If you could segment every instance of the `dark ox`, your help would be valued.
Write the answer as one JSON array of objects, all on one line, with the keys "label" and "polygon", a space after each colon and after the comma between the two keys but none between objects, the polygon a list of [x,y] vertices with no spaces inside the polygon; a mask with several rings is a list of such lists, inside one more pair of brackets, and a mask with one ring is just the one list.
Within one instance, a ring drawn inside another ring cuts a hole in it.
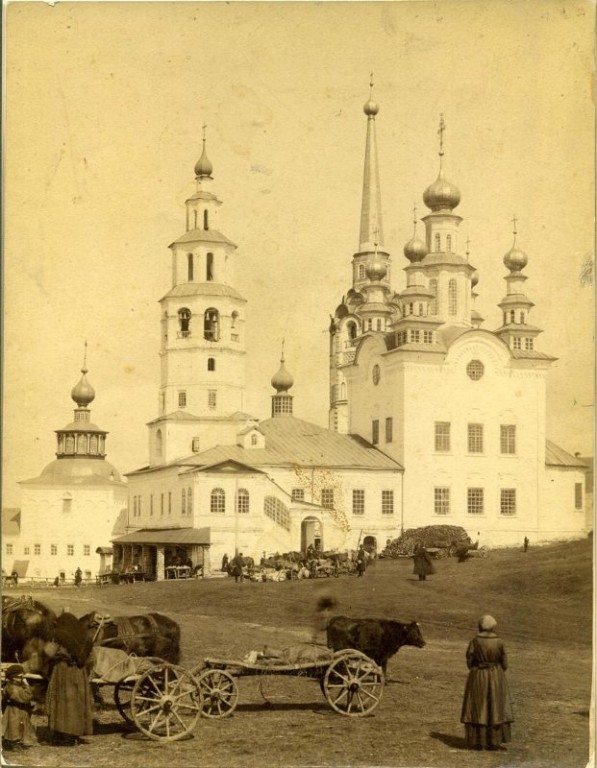
[{"label": "dark ox", "polygon": [[20,659],[25,645],[31,638],[40,638],[47,641],[52,637],[56,620],[56,615],[49,607],[27,595],[17,597],[7,596],[2,596],[2,625],[1,658],[3,662],[16,661]]},{"label": "dark ox", "polygon": [[175,664],[180,661],[180,628],[177,622],[164,615],[158,613],[121,617],[107,617],[93,612],[79,618],[79,622],[85,629],[95,645],[120,649],[137,656],[154,656]]},{"label": "dark ox", "polygon": [[386,672],[387,662],[404,645],[423,647],[425,643],[418,623],[414,621],[409,623],[383,619],[355,619],[342,616],[338,616],[331,619],[327,627],[327,645],[334,651],[351,648],[363,652],[377,663]]}]

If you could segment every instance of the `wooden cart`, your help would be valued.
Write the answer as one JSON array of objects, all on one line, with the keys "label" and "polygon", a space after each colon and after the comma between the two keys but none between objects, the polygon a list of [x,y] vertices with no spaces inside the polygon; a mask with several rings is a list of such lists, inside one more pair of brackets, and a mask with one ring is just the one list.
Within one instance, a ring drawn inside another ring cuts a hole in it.
[{"label": "wooden cart", "polygon": [[131,691],[128,715],[143,734],[152,739],[160,741],[174,741],[190,736],[200,716],[208,718],[224,718],[230,716],[237,707],[239,696],[238,679],[242,677],[281,675],[307,678],[318,682],[327,701],[334,711],[345,716],[362,717],[371,714],[380,702],[385,681],[382,669],[366,655],[358,651],[347,649],[332,654],[327,658],[291,664],[277,663],[271,660],[258,659],[254,662],[210,658],[191,670],[167,663],[158,664],[139,676]]}]

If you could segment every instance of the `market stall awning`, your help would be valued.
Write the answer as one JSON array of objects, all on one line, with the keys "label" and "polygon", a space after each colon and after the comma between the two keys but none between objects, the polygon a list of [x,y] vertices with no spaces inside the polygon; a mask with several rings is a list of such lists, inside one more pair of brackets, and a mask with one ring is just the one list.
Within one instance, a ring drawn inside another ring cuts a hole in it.
[{"label": "market stall awning", "polygon": [[95,549],[97,554],[104,555],[113,555],[113,548],[111,547],[100,546]]},{"label": "market stall awning", "polygon": [[142,529],[114,539],[112,543],[120,545],[127,544],[166,545],[210,545],[210,528],[205,527],[203,528],[173,528],[151,529]]}]

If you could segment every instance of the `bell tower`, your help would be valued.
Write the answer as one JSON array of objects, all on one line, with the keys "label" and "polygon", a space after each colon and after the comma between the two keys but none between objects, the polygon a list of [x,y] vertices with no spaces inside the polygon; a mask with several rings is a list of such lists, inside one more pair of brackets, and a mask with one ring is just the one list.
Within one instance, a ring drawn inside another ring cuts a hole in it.
[{"label": "bell tower", "polygon": [[172,282],[169,291],[160,299],[161,329],[161,376],[159,392],[158,417],[149,424],[149,444],[150,466],[157,466],[208,448],[224,440],[232,443],[243,417],[245,382],[245,300],[234,287],[234,263],[236,247],[218,228],[219,210],[222,204],[212,190],[213,166],[207,155],[205,129],[203,125],[203,147],[201,156],[195,165],[196,192],[186,200],[186,231],[170,245],[172,265]]}]

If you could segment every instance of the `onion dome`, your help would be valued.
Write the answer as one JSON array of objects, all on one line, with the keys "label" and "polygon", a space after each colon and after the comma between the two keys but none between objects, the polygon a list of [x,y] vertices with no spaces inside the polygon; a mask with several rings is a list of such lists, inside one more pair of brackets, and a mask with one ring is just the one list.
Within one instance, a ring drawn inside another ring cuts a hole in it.
[{"label": "onion dome", "polygon": [[387,267],[379,258],[375,258],[374,260],[367,265],[366,272],[367,276],[371,282],[379,282],[386,276],[387,272]]},{"label": "onion dome", "polygon": [[520,249],[516,246],[516,239],[517,231],[516,226],[517,220],[514,215],[513,220],[514,227],[513,230],[514,239],[512,248],[504,255],[503,262],[507,269],[513,273],[518,272],[524,268],[528,261],[527,255]]},{"label": "onion dome", "polygon": [[71,391],[71,397],[79,408],[85,408],[95,399],[95,391],[86,378],[87,369],[84,366],[81,370],[82,376],[79,381]]},{"label": "onion dome", "polygon": [[437,179],[425,191],[423,195],[423,200],[426,206],[433,211],[452,210],[459,204],[461,196],[460,192],[457,187],[447,180],[444,175],[443,168],[443,136],[445,129],[445,122],[441,114],[439,131],[440,139],[440,149],[439,153],[440,161],[440,169]]},{"label": "onion dome", "polygon": [[204,124],[203,129],[203,148],[201,156],[194,167],[196,178],[211,177],[213,170],[213,165],[207,156],[206,151],[206,143],[205,130],[206,126]]},{"label": "onion dome", "polygon": [[413,221],[414,225],[412,238],[404,245],[404,256],[412,263],[416,263],[422,261],[428,253],[427,245],[424,241],[417,237],[416,230],[417,221],[416,212],[416,204],[413,209]]},{"label": "onion dome", "polygon": [[292,375],[286,370],[285,365],[284,355],[282,351],[281,363],[280,367],[276,374],[271,378],[271,384],[278,394],[289,391],[288,390],[293,386],[294,382]]},{"label": "onion dome", "polygon": [[447,180],[443,173],[441,166],[438,177],[425,191],[423,195],[423,200],[426,206],[434,212],[444,210],[452,210],[460,203],[461,194],[457,187]]}]

